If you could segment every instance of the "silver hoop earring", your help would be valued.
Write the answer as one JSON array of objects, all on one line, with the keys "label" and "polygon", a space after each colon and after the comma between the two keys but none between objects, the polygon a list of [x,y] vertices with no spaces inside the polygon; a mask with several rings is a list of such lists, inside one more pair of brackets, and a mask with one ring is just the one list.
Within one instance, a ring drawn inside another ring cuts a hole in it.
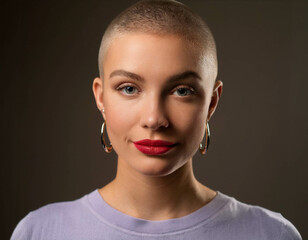
[{"label": "silver hoop earring", "polygon": [[106,126],[105,121],[104,121],[101,128],[101,142],[104,149],[107,153],[110,153],[113,149],[111,142],[109,147],[108,145],[107,147],[105,140],[105,138],[104,134]]},{"label": "silver hoop earring", "polygon": [[200,142],[199,149],[200,153],[203,155],[208,151],[210,140],[210,132],[209,125],[207,122],[207,126],[205,136],[206,141],[204,145],[201,143]]}]

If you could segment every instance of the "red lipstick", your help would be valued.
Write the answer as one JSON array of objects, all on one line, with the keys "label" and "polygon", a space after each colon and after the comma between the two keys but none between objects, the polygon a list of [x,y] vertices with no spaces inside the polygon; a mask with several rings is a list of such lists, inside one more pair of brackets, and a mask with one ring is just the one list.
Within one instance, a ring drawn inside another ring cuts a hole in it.
[{"label": "red lipstick", "polygon": [[136,148],[143,153],[149,155],[159,155],[167,152],[173,148],[176,144],[172,142],[157,140],[144,139],[144,140],[137,141],[133,142]]}]

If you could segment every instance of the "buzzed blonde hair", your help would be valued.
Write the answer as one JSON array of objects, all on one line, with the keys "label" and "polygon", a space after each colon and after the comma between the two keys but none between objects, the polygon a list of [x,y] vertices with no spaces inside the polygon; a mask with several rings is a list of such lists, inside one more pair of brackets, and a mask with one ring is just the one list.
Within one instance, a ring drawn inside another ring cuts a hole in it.
[{"label": "buzzed blonde hair", "polygon": [[185,5],[175,0],[142,0],[132,5],[117,16],[108,26],[103,36],[100,47],[98,60],[100,76],[102,79],[103,75],[103,65],[104,57],[110,44],[114,38],[120,35],[133,32],[140,33],[145,33],[161,35],[176,35],[188,41],[192,46],[198,50],[212,73],[214,79],[216,79],[217,73],[217,60],[216,45],[212,34],[209,28],[202,18]]}]

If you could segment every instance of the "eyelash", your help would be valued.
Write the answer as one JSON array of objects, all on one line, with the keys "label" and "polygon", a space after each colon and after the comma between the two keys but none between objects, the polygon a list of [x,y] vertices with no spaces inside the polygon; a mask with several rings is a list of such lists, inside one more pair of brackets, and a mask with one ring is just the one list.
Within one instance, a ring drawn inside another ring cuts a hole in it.
[{"label": "eyelash", "polygon": [[[138,89],[138,88],[131,84],[123,84],[116,88],[116,90],[121,92],[125,95],[129,96],[130,95],[134,95],[139,93],[139,91]],[[196,93],[195,89],[192,88],[192,87],[181,85],[183,86],[177,86],[173,91],[172,89],[172,94],[176,93],[178,90],[183,89],[184,89],[189,92],[189,93],[182,96],[177,94],[176,95],[180,97],[186,97],[191,95],[195,95]],[[134,89],[136,91],[138,91],[137,93],[134,93],[130,94],[126,92],[126,93],[124,92],[126,88],[127,88],[130,87]]]}]

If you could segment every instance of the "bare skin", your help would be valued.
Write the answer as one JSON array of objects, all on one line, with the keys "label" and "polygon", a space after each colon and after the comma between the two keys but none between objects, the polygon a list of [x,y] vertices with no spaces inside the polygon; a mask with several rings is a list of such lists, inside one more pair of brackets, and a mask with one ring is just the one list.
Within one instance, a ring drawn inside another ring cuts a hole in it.
[{"label": "bare skin", "polygon": [[[118,156],[118,165],[116,177],[113,181],[99,190],[100,195],[112,207],[124,213],[134,217],[150,220],[162,220],[181,217],[192,213],[212,200],[215,196],[216,192],[199,183],[194,176],[192,166],[192,157],[198,149],[199,144],[202,140],[205,129],[205,123],[210,119],[216,108],[222,92],[222,82],[217,80],[214,84],[210,77],[209,70],[200,59],[198,52],[190,49],[185,41],[175,36],[159,36],[147,34],[128,34],[113,41],[107,52],[103,65],[104,75],[94,79],[93,90],[98,110],[104,109],[103,116],[107,124],[108,136]],[[142,139],[164,140],[177,143],[176,147],[165,154],[154,156],[146,155],[135,148],[133,141]],[[195,72],[197,77],[190,75],[176,81],[170,81],[173,77],[188,71]],[[137,80],[129,74],[113,74],[118,69],[137,75]]]},{"label": "bare skin", "polygon": [[111,206],[120,211],[134,217],[150,220],[163,220],[185,216],[197,210],[212,200],[215,196],[216,192],[206,187],[197,181],[192,174],[191,161],[176,172],[167,176],[159,178],[134,175],[124,169],[118,169],[118,173],[116,179],[101,189],[99,191],[104,200]]}]

